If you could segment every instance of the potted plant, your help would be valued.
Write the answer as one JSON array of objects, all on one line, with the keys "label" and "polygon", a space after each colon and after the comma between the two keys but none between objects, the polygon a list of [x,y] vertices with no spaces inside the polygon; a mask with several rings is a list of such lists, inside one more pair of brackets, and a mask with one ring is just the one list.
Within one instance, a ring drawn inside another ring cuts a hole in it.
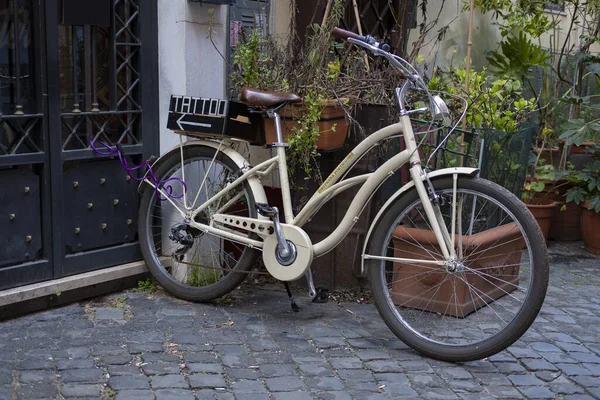
[{"label": "potted plant", "polygon": [[567,176],[574,186],[567,191],[566,199],[582,207],[581,226],[585,249],[590,252],[596,254],[600,254],[600,145],[594,144],[589,149],[591,153],[592,157],[582,170],[572,170]]},{"label": "potted plant", "polygon": [[[330,33],[333,27],[337,25],[344,10],[344,1],[335,0],[328,18],[320,25],[315,24],[310,27],[311,32],[304,44],[294,35],[289,35],[288,40],[283,43],[270,36],[263,37],[262,31],[256,30],[247,32],[241,43],[237,45],[233,56],[232,95],[236,95],[244,87],[275,92],[289,92],[294,93],[303,98],[302,104],[290,105],[279,111],[281,117],[284,139],[289,145],[289,154],[288,163],[291,175],[299,168],[310,176],[318,156],[317,150],[330,150],[342,146],[348,134],[348,123],[346,117],[349,111],[349,102],[339,89],[342,79],[340,61],[333,51],[334,44]],[[266,145],[276,141],[274,124],[272,120],[265,120],[263,126]]]}]

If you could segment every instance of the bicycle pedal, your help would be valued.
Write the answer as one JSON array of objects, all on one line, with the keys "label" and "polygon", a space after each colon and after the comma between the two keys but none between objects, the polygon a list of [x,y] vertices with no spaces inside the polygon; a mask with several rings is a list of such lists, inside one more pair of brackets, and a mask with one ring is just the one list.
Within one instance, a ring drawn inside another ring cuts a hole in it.
[{"label": "bicycle pedal", "polygon": [[312,299],[313,303],[327,303],[329,299],[329,292],[328,288],[316,288],[316,294],[315,298]]},{"label": "bicycle pedal", "polygon": [[264,203],[256,203],[256,208],[259,214],[263,216],[271,218],[275,217],[278,213],[276,209]]}]

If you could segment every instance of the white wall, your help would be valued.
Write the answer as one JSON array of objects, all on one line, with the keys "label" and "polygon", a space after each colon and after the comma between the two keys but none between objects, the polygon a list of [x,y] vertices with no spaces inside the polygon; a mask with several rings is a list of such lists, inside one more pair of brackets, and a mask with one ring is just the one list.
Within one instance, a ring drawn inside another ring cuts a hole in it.
[{"label": "white wall", "polygon": [[[170,98],[171,94],[225,98],[225,63],[218,51],[225,56],[226,40],[227,6],[179,0],[158,0],[159,46],[160,143],[161,155],[179,143],[179,136],[166,128]],[[209,32],[209,9],[214,9],[215,23],[212,36],[215,47],[207,37]]]}]

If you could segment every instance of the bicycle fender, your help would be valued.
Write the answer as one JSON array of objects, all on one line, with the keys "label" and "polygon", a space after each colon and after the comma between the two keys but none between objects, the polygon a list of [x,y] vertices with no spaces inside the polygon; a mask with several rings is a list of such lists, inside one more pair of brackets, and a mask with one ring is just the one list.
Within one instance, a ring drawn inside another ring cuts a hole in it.
[{"label": "bicycle fender", "polygon": [[[366,235],[362,254],[364,255],[369,244],[371,235],[374,228],[377,224],[384,213],[395,200],[414,187],[414,182],[410,181],[402,187],[389,198],[376,215]],[[430,172],[428,175],[431,180],[446,176],[451,176],[455,174],[474,176],[478,174],[479,169],[475,168],[459,167],[453,168],[446,168]],[[364,276],[365,270],[364,259],[361,259],[361,276]],[[425,180],[424,176],[422,180]]]},{"label": "bicycle fender", "polygon": [[[208,140],[193,140],[182,143],[184,147],[193,146],[204,146],[213,148],[221,151],[234,161],[237,166],[242,170],[246,169],[249,166],[245,158],[239,153],[230,147],[222,144],[220,142]],[[266,194],[260,180],[256,177],[249,177],[247,180],[255,199],[255,203],[263,203],[268,204]],[[152,165],[151,168],[155,171],[159,168],[167,157],[176,152],[180,152],[180,146],[177,145],[157,159]],[[145,184],[143,180],[138,187],[138,193],[142,194],[146,189],[152,189],[152,186]]]}]

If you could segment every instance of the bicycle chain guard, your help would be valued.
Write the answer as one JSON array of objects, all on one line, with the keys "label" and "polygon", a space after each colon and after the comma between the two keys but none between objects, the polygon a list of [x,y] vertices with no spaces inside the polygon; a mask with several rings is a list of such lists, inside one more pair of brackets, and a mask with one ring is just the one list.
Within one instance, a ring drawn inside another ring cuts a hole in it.
[{"label": "bicycle chain guard", "polygon": [[312,243],[308,235],[301,228],[291,225],[285,224],[281,224],[285,239],[294,244],[297,252],[296,259],[290,265],[286,266],[279,263],[276,255],[278,243],[274,233],[273,222],[244,217],[239,217],[226,214],[214,214],[211,218],[211,220],[229,227],[250,232],[254,232],[264,238],[263,253],[263,260],[268,271],[275,278],[282,281],[293,281],[303,276],[312,263],[314,255]]}]

